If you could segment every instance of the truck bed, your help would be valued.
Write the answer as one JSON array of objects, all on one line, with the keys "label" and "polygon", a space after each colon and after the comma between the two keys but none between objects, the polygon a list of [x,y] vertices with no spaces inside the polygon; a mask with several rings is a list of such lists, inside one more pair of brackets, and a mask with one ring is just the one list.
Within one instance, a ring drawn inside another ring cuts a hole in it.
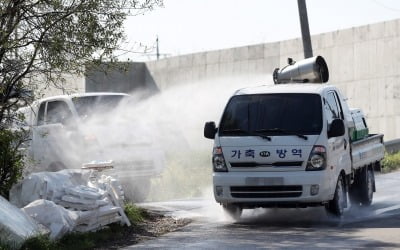
[{"label": "truck bed", "polygon": [[367,138],[357,141],[351,143],[351,150],[352,154],[353,168],[356,169],[373,163],[378,162],[384,158],[384,153],[383,134],[369,134]]}]

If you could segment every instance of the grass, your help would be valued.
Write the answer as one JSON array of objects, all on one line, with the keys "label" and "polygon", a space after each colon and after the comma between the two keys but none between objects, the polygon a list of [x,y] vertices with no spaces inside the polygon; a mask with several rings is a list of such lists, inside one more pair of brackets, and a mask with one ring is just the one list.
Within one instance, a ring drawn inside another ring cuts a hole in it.
[{"label": "grass", "polygon": [[148,212],[144,209],[136,206],[132,203],[129,203],[125,204],[125,212],[127,216],[132,224],[137,224],[143,222],[145,218],[146,218],[149,216]]},{"label": "grass", "polygon": [[[26,241],[20,249],[23,250],[67,250],[71,249],[76,250],[81,250],[92,249],[110,241],[118,240],[122,240],[124,239],[127,227],[116,223],[110,225],[106,228],[95,232],[79,233],[71,233],[66,235],[61,239],[57,241],[52,241],[46,236],[40,236],[31,238]],[[133,225],[136,225],[144,221],[149,216],[147,211],[138,207],[131,203],[125,205],[125,213]],[[4,244],[4,247],[0,242],[0,250],[10,249]]]},{"label": "grass", "polygon": [[383,167],[382,170],[383,173],[386,173],[394,171],[398,169],[400,169],[400,152],[396,152],[398,153],[388,154],[386,153],[384,158],[382,162]]},{"label": "grass", "polygon": [[27,239],[20,249],[28,249],[32,250],[35,249],[40,250],[44,250],[57,249],[57,243],[49,239],[48,236],[40,235],[42,236],[38,236]]},{"label": "grass", "polygon": [[53,250],[51,249],[67,250],[72,249],[77,250],[81,250],[92,249],[96,246],[100,245],[110,240],[123,237],[123,226],[117,224],[113,224],[107,228],[100,230],[96,232],[78,233],[71,233],[66,235],[61,239],[57,241],[52,241],[46,236],[41,236],[35,237],[28,239],[20,249],[23,250]]}]

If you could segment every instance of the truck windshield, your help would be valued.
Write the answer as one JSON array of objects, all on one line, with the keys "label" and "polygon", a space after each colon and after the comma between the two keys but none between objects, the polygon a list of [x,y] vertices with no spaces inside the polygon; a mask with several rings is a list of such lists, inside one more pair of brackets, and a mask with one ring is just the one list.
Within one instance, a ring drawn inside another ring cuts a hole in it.
[{"label": "truck windshield", "polygon": [[117,107],[120,101],[127,96],[121,95],[100,95],[98,96],[88,96],[76,97],[72,98],[72,102],[73,102],[75,107],[78,114],[81,118],[86,119],[98,114],[103,114],[108,112]]},{"label": "truck windshield", "polygon": [[300,135],[305,134],[309,135],[316,134],[320,134],[322,127],[322,105],[320,95],[314,94],[289,94],[267,94],[241,95],[232,97],[226,108],[221,121],[219,132],[220,136],[232,136],[249,135],[249,132],[256,132],[268,135],[282,135],[295,134]]}]

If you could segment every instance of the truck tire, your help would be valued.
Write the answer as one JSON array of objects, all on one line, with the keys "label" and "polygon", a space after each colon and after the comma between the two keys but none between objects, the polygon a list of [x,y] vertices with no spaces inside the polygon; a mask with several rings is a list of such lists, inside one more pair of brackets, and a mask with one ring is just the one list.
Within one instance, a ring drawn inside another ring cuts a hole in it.
[{"label": "truck tire", "polygon": [[373,200],[374,184],[373,172],[372,172],[371,168],[367,167],[364,167],[361,172],[360,189],[360,198],[359,196],[361,206],[370,206]]},{"label": "truck tire", "polygon": [[374,171],[381,172],[382,172],[382,167],[380,163],[381,162],[376,162],[373,167],[374,167]]},{"label": "truck tire", "polygon": [[222,205],[223,209],[228,215],[231,218],[235,220],[239,220],[241,216],[242,212],[242,208],[236,205],[226,204],[227,205]]},{"label": "truck tire", "polygon": [[374,185],[374,177],[372,169],[367,166],[365,167],[364,167],[356,174],[354,182],[350,190],[350,196],[349,194],[352,204],[352,205],[357,207],[362,206],[366,207],[371,205],[373,199]]},{"label": "truck tire", "polygon": [[335,191],[334,198],[326,204],[325,208],[328,213],[333,215],[337,217],[341,217],[343,215],[345,207],[346,207],[347,199],[347,193],[345,183],[345,181],[342,175],[339,175]]}]

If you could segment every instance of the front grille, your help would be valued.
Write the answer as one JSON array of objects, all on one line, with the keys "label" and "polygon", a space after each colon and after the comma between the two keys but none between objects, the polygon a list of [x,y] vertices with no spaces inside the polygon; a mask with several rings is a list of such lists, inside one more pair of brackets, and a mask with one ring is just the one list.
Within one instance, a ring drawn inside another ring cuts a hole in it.
[{"label": "front grille", "polygon": [[296,197],[300,197],[302,193],[302,185],[292,185],[286,186],[280,185],[278,186],[234,186],[230,187],[231,192],[231,196],[235,198],[281,198]]},{"label": "front grille", "polygon": [[231,167],[235,168],[236,167],[244,167],[242,168],[251,167],[301,167],[303,163],[302,161],[294,161],[290,162],[282,162],[266,163],[248,162],[230,162]]}]

